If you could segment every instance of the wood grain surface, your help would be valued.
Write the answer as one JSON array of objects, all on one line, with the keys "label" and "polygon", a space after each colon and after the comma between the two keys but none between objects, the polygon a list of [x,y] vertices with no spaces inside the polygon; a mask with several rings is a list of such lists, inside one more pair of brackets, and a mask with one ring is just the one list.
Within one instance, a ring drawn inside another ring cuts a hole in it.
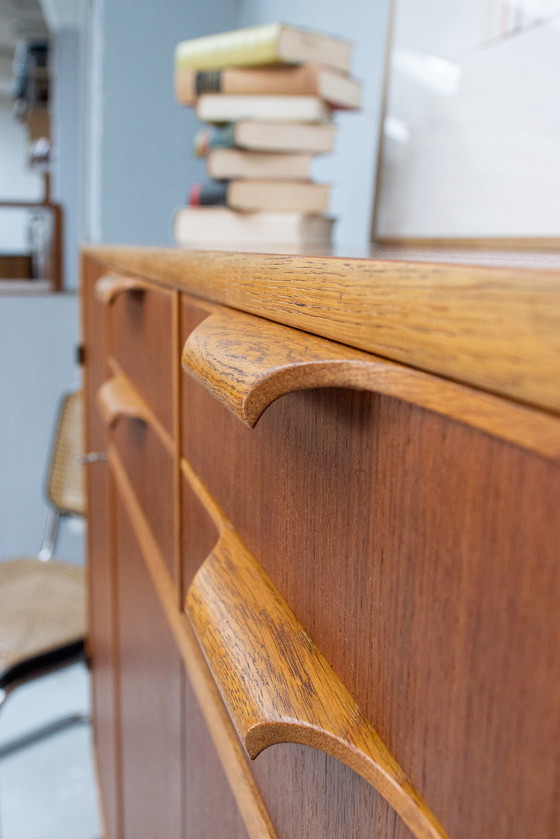
[{"label": "wood grain surface", "polygon": [[185,708],[187,721],[184,776],[185,784],[182,796],[184,807],[183,837],[227,837],[227,839],[248,839],[248,833],[220,758],[213,742],[195,692],[188,678],[185,681]]},{"label": "wood grain surface", "polygon": [[[110,434],[111,444],[118,453],[129,480],[135,487],[136,498],[156,541],[167,569],[177,588],[177,601],[180,588],[180,578],[178,569],[176,535],[179,527],[178,512],[173,501],[176,489],[175,459],[172,454],[163,446],[159,437],[148,423],[127,420],[117,425]],[[168,499],[167,503],[161,504],[162,497]]]},{"label": "wood grain surface", "polygon": [[[84,286],[89,446],[102,451],[109,432],[109,464],[88,465],[91,526],[89,545],[95,741],[108,839],[142,839],[155,833],[150,813],[123,832],[123,755],[133,755],[136,725],[121,727],[120,675],[122,667],[135,669],[147,699],[166,687],[154,653],[159,643],[131,601],[120,619],[120,597],[143,603],[163,644],[161,667],[180,655],[190,682],[162,699],[172,721],[183,702],[182,760],[182,828],[170,835],[280,839],[411,839],[411,830],[365,779],[331,755],[300,743],[278,743],[249,762],[181,601],[210,552],[235,569],[239,554],[258,559],[257,589],[246,565],[236,580],[209,574],[211,611],[229,598],[235,627],[261,603],[279,620],[261,634],[270,648],[289,613],[315,644],[388,750],[452,839],[556,839],[560,817],[560,680],[559,465],[557,461],[559,271],[525,265],[490,266],[101,248],[87,251]],[[401,373],[382,373],[384,392],[326,385],[307,370],[311,345],[312,366],[347,364],[367,349],[377,373],[409,364],[405,390]],[[126,419],[108,431],[95,405],[95,394],[110,376],[125,376],[150,415],[148,425]],[[153,288],[118,296],[109,307],[95,299],[94,281],[109,270],[154,281]],[[180,373],[180,349],[194,329],[200,342],[199,367],[219,367],[214,395],[195,377]],[[163,789],[135,775],[143,812],[151,793],[170,806],[161,824],[175,823],[177,776]],[[222,302],[251,314],[249,331],[205,333],[226,320],[206,319]],[[251,429],[225,406],[229,399],[242,413],[262,386],[267,408]],[[204,775],[222,767],[201,805],[186,813],[190,793],[204,792]],[[222,555],[213,546],[224,531],[245,547]],[[233,659],[250,645],[247,630],[232,633]],[[129,547],[144,570],[126,586]],[[152,705],[125,689],[141,718],[154,713]],[[155,744],[152,752],[165,777],[172,756]],[[254,332],[254,314],[278,321],[283,338],[260,320]],[[296,340],[286,340],[286,323],[306,332]],[[180,566],[171,569],[164,554],[180,552]],[[161,456],[169,463],[168,481],[155,466]],[[188,756],[190,719],[198,727]],[[255,628],[255,662],[264,654]],[[229,631],[226,621],[212,618],[208,624]],[[122,636],[138,626],[139,642]],[[242,818],[235,816],[228,785]],[[306,389],[293,391],[291,376]],[[530,427],[526,415],[544,424]],[[137,681],[128,669],[127,686]]]},{"label": "wood grain surface", "polygon": [[117,295],[108,309],[107,324],[108,328],[107,351],[111,359],[126,376],[148,404],[156,417],[170,435],[174,435],[174,376],[177,364],[177,354],[180,350],[177,344],[178,294],[133,279],[134,285],[138,287],[134,292]]},{"label": "wood grain surface", "polygon": [[393,396],[468,423],[478,428],[554,458],[560,458],[560,419],[414,369],[250,315],[224,308],[211,315],[191,332],[182,352],[183,368],[198,379],[213,395],[250,427],[254,426],[265,409],[277,398],[297,390],[334,386],[375,391]]},{"label": "wood grain surface", "polygon": [[158,420],[151,408],[134,387],[126,376],[118,372],[101,385],[96,396],[96,400],[106,425],[110,428],[114,428],[121,420],[131,419],[138,420],[151,426],[158,435],[161,441],[170,453],[174,453],[174,442]]},{"label": "wood grain surface", "polygon": [[[117,680],[116,667],[117,657],[116,640],[116,591],[115,580],[116,568],[112,521],[114,517],[114,496],[107,463],[101,459],[87,464],[86,469],[87,529],[86,527],[88,618],[87,648],[91,663],[92,731],[103,833],[111,837],[120,837],[120,773],[119,762],[120,740],[116,712]],[[82,336],[87,348],[83,382],[83,389],[87,407],[85,414],[85,452],[106,454],[107,449],[107,429],[96,407],[96,394],[108,375],[106,345],[106,310],[95,298],[95,284],[98,274],[94,263],[84,262],[82,269]]]},{"label": "wood grain surface", "polygon": [[216,521],[221,518],[221,538],[214,551],[197,573],[187,595],[186,608],[239,734],[253,759],[268,747],[280,743],[299,743],[321,750],[343,762],[367,780],[391,805],[418,839],[444,839],[446,834],[369,723],[257,562],[245,549],[229,523],[220,517],[215,504],[186,463],[183,470],[191,479],[191,484]]},{"label": "wood grain surface", "polygon": [[97,400],[103,419],[109,428],[114,427],[120,420],[128,418],[140,420],[149,424],[152,415],[147,405],[124,375],[117,375],[106,381],[101,386],[97,394]]},{"label": "wood grain surface", "polygon": [[560,270],[399,261],[313,257],[155,249],[98,247],[85,250],[92,258],[108,264],[113,270],[136,274],[171,287],[351,345],[369,352],[560,413]]},{"label": "wood grain surface", "polygon": [[95,294],[98,301],[105,305],[111,305],[120,294],[142,291],[150,287],[150,284],[138,277],[133,277],[112,272],[109,272],[100,277],[95,284]]},{"label": "wood grain surface", "polygon": [[121,796],[122,837],[154,836],[171,837],[181,835],[183,815],[182,797],[184,786],[183,736],[185,719],[182,681],[184,676],[182,662],[149,574],[144,564],[138,541],[121,497],[117,494],[115,516],[116,549],[119,560],[116,571],[118,661],[119,666],[118,717],[120,730]]},{"label": "wood grain surface", "polygon": [[[490,836],[494,839],[555,839],[558,820],[558,741],[560,737],[560,664],[555,652],[560,641],[558,614],[560,515],[556,500],[560,483],[558,464],[448,418],[388,396],[344,389],[322,389],[291,393],[272,403],[253,430],[247,427],[192,378],[184,381],[182,450],[253,556],[257,557],[278,590],[453,839]],[[326,765],[294,748],[262,753],[252,769],[284,836],[344,835],[344,813],[352,815],[353,836],[368,838],[379,817],[381,836],[408,837],[408,832],[368,801],[357,783],[349,784],[333,764]],[[336,800],[341,788],[347,791],[346,806],[324,834],[323,819],[308,803]],[[301,795],[287,801],[278,799],[283,777],[299,778]]]},{"label": "wood grain surface", "polygon": [[136,498],[136,494],[116,449],[109,446],[109,461],[122,502],[133,527],[142,555],[174,639],[187,671],[191,685],[238,807],[250,839],[278,839],[257,786],[250,771],[240,742],[203,655],[187,616],[177,609],[175,586],[166,568],[166,563],[151,529]]}]

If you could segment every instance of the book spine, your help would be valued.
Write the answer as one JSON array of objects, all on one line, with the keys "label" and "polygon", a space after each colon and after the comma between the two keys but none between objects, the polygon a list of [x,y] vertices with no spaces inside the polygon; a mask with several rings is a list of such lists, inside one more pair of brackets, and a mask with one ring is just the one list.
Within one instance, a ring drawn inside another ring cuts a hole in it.
[{"label": "book spine", "polygon": [[241,67],[207,70],[182,69],[175,72],[175,87],[177,100],[183,105],[193,105],[200,94],[211,93],[242,94],[242,95],[259,94],[319,95],[319,79],[321,71],[316,65],[303,65],[296,67],[287,66],[279,67]]},{"label": "book spine", "polygon": [[214,70],[212,71],[195,71],[194,76],[194,90],[197,97],[205,93],[218,93],[223,92],[224,85],[223,84],[223,70]]},{"label": "book spine", "polygon": [[196,183],[191,187],[188,198],[188,205],[192,207],[208,206],[223,205],[227,205],[228,181],[211,180],[203,183]]},{"label": "book spine", "polygon": [[225,180],[240,178],[281,180],[288,179],[310,181],[312,156],[305,154],[297,154],[271,153],[230,148],[231,149],[213,149],[208,154],[206,167],[207,173],[212,179]]},{"label": "book spine", "polygon": [[226,94],[207,94],[197,98],[196,111],[197,118],[204,122],[219,124],[241,120],[263,120],[267,122],[284,122],[289,121],[314,123],[332,121],[332,110],[319,97],[311,96],[263,94],[258,95]]}]

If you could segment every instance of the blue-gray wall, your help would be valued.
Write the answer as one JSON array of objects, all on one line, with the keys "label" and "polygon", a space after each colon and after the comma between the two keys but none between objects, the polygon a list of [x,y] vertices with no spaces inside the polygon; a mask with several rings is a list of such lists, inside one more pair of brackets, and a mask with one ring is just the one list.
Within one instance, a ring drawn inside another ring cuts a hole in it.
[{"label": "blue-gray wall", "polygon": [[[25,555],[35,556],[41,543],[47,510],[43,490],[47,458],[57,403],[62,391],[79,384],[79,371],[75,363],[75,348],[79,333],[77,296],[70,294],[41,296],[1,296],[0,301],[0,392],[3,396],[0,414],[0,559]],[[82,539],[67,532],[60,546],[61,554],[70,559],[79,558],[82,550]]]},{"label": "blue-gray wall", "polygon": [[136,0],[105,0],[102,9],[101,32],[101,78],[102,92],[100,130],[99,230],[101,241],[134,244],[171,244],[171,220],[174,209],[185,202],[189,184],[202,173],[202,166],[194,159],[191,151],[196,122],[190,110],[179,107],[174,98],[173,81],[173,57],[176,43],[184,37],[194,37],[233,27],[237,3],[220,0],[205,0],[204,4],[174,0],[140,2]]}]

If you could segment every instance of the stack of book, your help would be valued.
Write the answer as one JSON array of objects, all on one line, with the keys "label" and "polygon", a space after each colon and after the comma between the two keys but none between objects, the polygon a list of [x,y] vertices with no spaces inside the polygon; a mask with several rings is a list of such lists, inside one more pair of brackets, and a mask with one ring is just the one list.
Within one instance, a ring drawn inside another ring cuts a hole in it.
[{"label": "stack of book", "polygon": [[352,44],[338,38],[281,24],[268,24],[178,43],[175,55],[175,92],[179,104],[195,107],[197,117],[208,126],[196,137],[195,151],[206,158],[207,179],[190,187],[188,205],[177,210],[174,217],[174,236],[178,245],[196,247],[219,245],[284,244],[288,246],[329,245],[334,219],[328,214],[330,185],[314,182],[311,172],[313,157],[333,150],[336,130],[332,112],[341,109],[359,109],[361,102],[361,84],[350,75]]}]

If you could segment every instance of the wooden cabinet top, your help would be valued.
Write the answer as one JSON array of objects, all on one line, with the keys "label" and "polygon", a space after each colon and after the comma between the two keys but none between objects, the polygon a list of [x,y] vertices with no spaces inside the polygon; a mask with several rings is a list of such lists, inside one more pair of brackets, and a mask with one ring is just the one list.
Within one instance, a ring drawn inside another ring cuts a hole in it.
[{"label": "wooden cabinet top", "polygon": [[475,251],[398,251],[381,248],[368,257],[304,256],[152,248],[95,246],[84,249],[85,256],[105,265],[108,271],[140,276],[154,283],[272,320],[551,412],[560,413],[560,253],[549,251],[511,253]]}]

